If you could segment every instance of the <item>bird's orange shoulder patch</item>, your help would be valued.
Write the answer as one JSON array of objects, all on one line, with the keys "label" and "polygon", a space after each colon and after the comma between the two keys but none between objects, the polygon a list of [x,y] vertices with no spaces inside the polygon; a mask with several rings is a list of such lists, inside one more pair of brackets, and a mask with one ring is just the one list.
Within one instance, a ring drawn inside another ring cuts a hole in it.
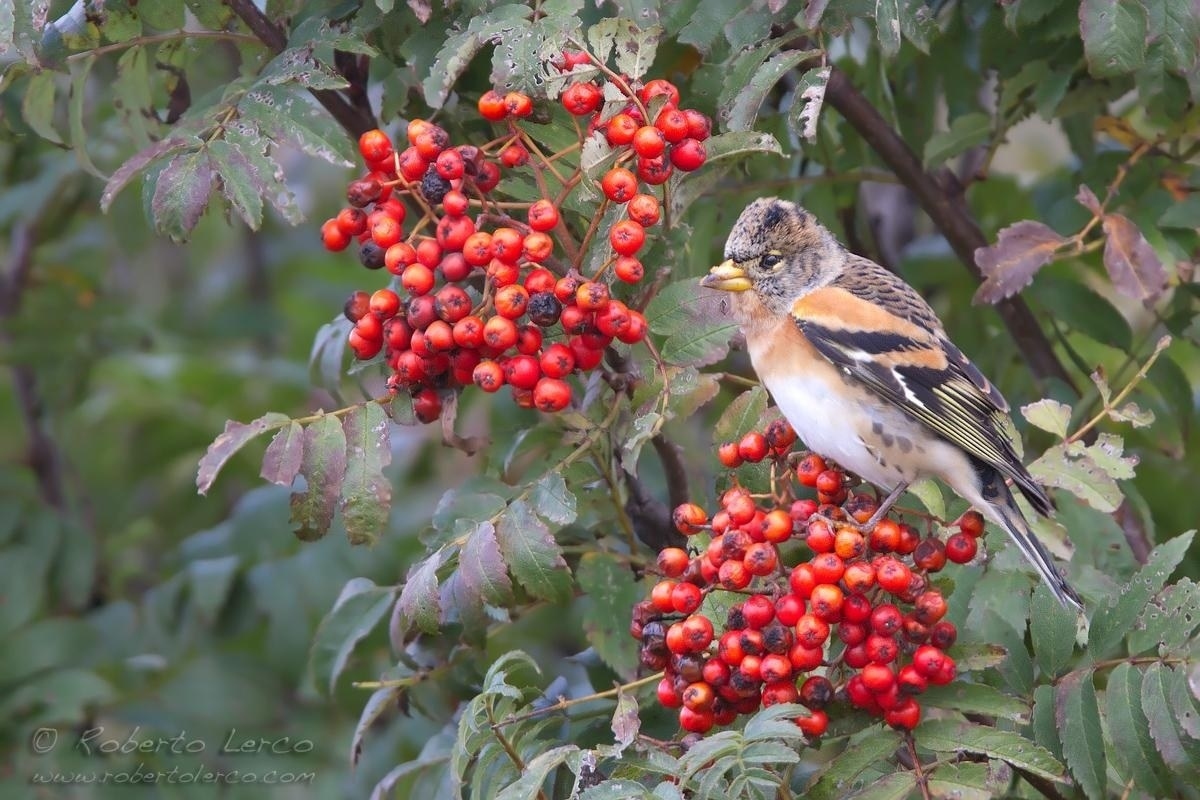
[{"label": "bird's orange shoulder patch", "polygon": [[923,327],[896,315],[881,306],[840,287],[827,286],[815,290],[800,298],[793,304],[791,312],[797,322],[809,321],[831,330],[888,331],[920,342],[931,338],[930,332]]}]

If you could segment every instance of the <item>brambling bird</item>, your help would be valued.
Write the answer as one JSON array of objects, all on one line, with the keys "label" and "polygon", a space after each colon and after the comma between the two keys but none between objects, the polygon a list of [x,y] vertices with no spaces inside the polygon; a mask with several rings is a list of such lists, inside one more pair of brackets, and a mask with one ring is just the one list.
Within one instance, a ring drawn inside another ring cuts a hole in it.
[{"label": "brambling bird", "polygon": [[889,492],[873,519],[879,520],[913,481],[926,476],[937,477],[1006,531],[1061,603],[1083,610],[1079,596],[1063,578],[1017,506],[1007,480],[1045,517],[1053,511],[1050,499],[1021,463],[1009,434],[1008,404],[1001,394],[949,339],[940,320],[922,297],[899,277],[872,261],[849,252],[809,212],[786,200],[766,198],[753,201],[735,222],[725,246],[725,261],[703,278],[700,285],[732,293],[732,309],[741,324],[755,372],[806,446]]}]

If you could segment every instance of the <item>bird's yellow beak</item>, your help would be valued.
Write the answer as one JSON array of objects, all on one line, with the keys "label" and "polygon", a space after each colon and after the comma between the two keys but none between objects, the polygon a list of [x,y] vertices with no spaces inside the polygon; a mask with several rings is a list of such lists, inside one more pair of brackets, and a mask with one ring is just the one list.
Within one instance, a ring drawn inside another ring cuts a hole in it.
[{"label": "bird's yellow beak", "polygon": [[750,290],[753,284],[743,269],[737,266],[731,258],[718,265],[711,268],[709,273],[701,280],[700,285],[703,287],[733,292],[740,292]]}]

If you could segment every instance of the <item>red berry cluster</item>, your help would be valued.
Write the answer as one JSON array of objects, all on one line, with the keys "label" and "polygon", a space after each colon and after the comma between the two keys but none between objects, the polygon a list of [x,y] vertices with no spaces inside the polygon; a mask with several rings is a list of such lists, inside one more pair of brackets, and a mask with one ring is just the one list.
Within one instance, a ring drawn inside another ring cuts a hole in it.
[{"label": "red berry cluster", "polygon": [[[578,240],[558,210],[583,177],[581,167],[565,178],[553,163],[580,147],[581,141],[557,153],[544,154],[521,123],[535,111],[532,99],[522,93],[488,91],[477,102],[480,117],[505,125],[505,133],[485,144],[453,144],[444,128],[420,119],[408,123],[406,148],[398,151],[385,131],[371,130],[360,137],[359,148],[368,172],[347,186],[348,206],[322,225],[324,247],[337,252],[357,242],[360,262],[369,269],[385,268],[398,279],[388,288],[353,293],[343,309],[353,326],[348,343],[356,358],[367,361],[381,354],[390,368],[389,389],[412,395],[416,418],[428,423],[440,417],[443,393],[472,384],[492,393],[507,385],[520,405],[554,413],[571,403],[570,374],[595,369],[613,340],[632,344],[644,339],[648,328],[641,312],[611,295],[608,271],[624,283],[638,283],[646,271],[636,255],[646,241],[646,229],[660,221],[660,200],[640,190],[639,181],[653,185],[664,182],[674,167],[692,170],[705,161],[702,140],[709,133],[709,119],[695,111],[678,109],[679,90],[666,81],[653,80],[637,89],[610,72],[628,98],[628,106],[609,120],[600,121],[604,89],[583,79],[566,87],[560,100],[569,113],[592,118],[583,138],[604,126],[611,141],[621,140],[615,129],[633,123],[632,150],[617,155],[617,164],[636,158],[637,175],[618,165],[602,181],[605,198],[594,216],[599,220],[610,201],[626,205],[626,214],[608,233],[612,254],[589,278],[578,271],[595,225]],[[498,201],[496,194],[506,170],[530,169],[546,195],[533,202]],[[569,52],[555,63],[563,72],[593,60],[589,53]],[[649,101],[666,94],[653,124],[641,126]],[[574,265],[563,264],[555,252],[578,252]],[[550,176],[560,179],[559,192],[547,191]]]},{"label": "red berry cluster", "polygon": [[[735,442],[719,445],[718,457],[727,468],[770,459],[776,478],[771,495],[758,498],[737,484],[722,494],[720,509],[710,518],[702,507],[688,503],[674,509],[675,528],[689,537],[708,537],[707,545],[693,552],[671,547],[658,554],[657,567],[663,577],[634,609],[630,633],[641,642],[641,664],[665,672],[656,692],[662,706],[679,709],[680,726],[698,734],[775,703],[798,702],[810,711],[796,722],[807,736],[818,737],[827,729],[830,705],[842,701],[880,717],[895,728],[912,730],[922,715],[917,697],[929,686],[952,682],[957,665],[946,651],[956,641],[956,627],[944,618],[947,601],[929,579],[950,560],[962,563],[974,557],[984,525],[981,515],[970,511],[955,523],[958,529],[945,544],[933,535],[923,537],[911,525],[886,516],[865,532],[858,527],[870,521],[879,506],[873,496],[851,493],[848,475],[815,454],[790,459],[795,433],[782,419]],[[746,595],[730,609],[720,632],[701,608],[706,595],[720,590]],[[796,555],[791,566],[779,548]],[[799,497],[813,488],[816,497]]]}]

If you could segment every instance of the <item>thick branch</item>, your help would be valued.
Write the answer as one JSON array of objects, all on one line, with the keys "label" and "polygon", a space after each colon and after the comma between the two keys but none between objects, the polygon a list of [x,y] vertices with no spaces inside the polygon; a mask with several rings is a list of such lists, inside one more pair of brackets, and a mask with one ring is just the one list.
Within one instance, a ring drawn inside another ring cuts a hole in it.
[{"label": "thick branch", "polygon": [[[947,170],[940,170],[935,174],[928,173],[916,155],[867,98],[854,87],[844,72],[834,66],[828,83],[825,98],[851,125],[911,191],[960,259],[977,279],[983,280],[973,255],[976,249],[988,245],[981,230],[969,214],[962,200],[963,189],[955,176]],[[1029,363],[1034,374],[1042,379],[1055,378],[1074,388],[1074,384],[1028,306],[1020,297],[1012,297],[995,306],[1006,327]]]},{"label": "thick branch", "polygon": [[[347,132],[356,137],[378,126],[373,114],[365,101],[365,94],[358,104],[352,104],[339,92],[332,90],[309,90],[315,99],[328,111]],[[274,53],[282,52],[287,44],[287,36],[258,9],[252,0],[223,0],[251,31],[259,39]]]}]

